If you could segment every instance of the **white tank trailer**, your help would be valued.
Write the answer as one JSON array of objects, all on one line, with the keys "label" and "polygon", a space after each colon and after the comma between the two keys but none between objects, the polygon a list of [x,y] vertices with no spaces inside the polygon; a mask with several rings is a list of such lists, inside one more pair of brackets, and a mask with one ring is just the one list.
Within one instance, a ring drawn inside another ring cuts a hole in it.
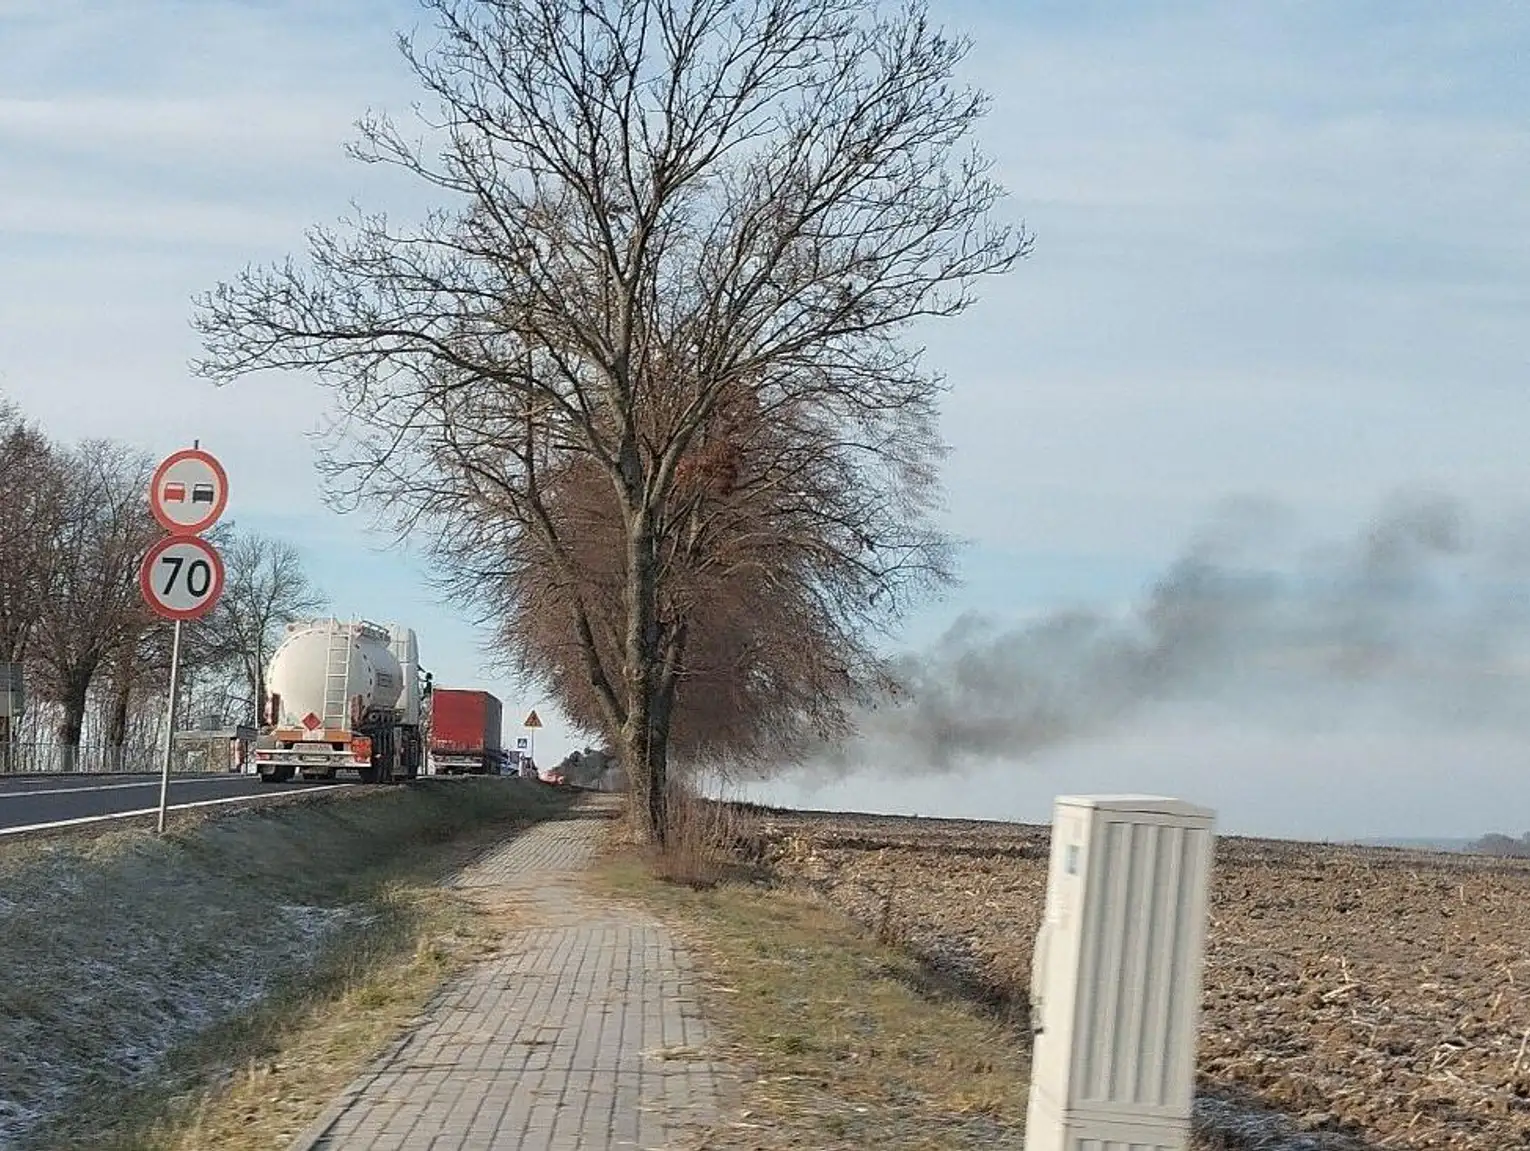
[{"label": "white tank trailer", "polygon": [[264,782],[285,782],[295,777],[333,779],[338,771],[356,771],[364,783],[384,783],[417,777],[422,761],[421,688],[415,632],[402,626],[324,619],[290,623],[267,668],[267,692],[255,754],[256,769]]}]

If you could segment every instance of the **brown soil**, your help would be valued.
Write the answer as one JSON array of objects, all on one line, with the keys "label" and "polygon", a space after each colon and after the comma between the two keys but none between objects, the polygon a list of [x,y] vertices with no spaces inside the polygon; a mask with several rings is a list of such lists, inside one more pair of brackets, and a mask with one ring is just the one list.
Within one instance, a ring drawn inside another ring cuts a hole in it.
[{"label": "brown soil", "polygon": [[[1199,1060],[1198,1140],[1202,1146],[1318,1149],[1363,1146],[1451,1151],[1505,1151],[1530,1145],[1530,861],[1226,838],[1218,844],[1212,887]],[[1021,1022],[1033,940],[1043,910],[1049,832],[1042,826],[769,811],[760,815],[749,851],[779,875],[808,883],[836,906],[911,950]]]}]

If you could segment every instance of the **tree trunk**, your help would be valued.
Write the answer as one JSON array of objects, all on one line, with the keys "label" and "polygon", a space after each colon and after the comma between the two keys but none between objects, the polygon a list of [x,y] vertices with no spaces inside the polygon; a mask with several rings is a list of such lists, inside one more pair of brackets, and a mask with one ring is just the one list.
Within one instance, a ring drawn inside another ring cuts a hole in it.
[{"label": "tree trunk", "polygon": [[62,748],[62,771],[74,771],[79,769],[79,753],[87,704],[89,677],[76,675],[67,681],[61,700],[63,715],[58,728],[58,735]]},{"label": "tree trunk", "polygon": [[108,752],[111,766],[116,769],[120,769],[124,766],[130,698],[130,683],[124,675],[117,684],[109,721],[107,736]]},{"label": "tree trunk", "polygon": [[671,824],[669,801],[668,749],[677,680],[667,663],[657,686],[650,713],[647,776],[649,783],[647,810],[650,827],[662,828],[666,837]]},{"label": "tree trunk", "polygon": [[684,645],[684,627],[677,632],[663,637],[663,643],[656,641],[652,660],[648,664],[647,694],[643,698],[641,708],[629,712],[629,717],[641,711],[642,719],[637,725],[630,721],[623,733],[623,767],[627,771],[631,795],[638,808],[639,829],[646,842],[662,848],[668,843],[672,823],[668,768],[668,754],[672,720],[679,678],[678,673]]},{"label": "tree trunk", "polygon": [[628,535],[625,597],[628,622],[623,672],[626,718],[621,734],[622,756],[635,800],[641,805],[640,829],[648,842],[663,849],[668,832],[665,790],[666,761],[664,739],[655,740],[654,718],[655,690],[660,680],[658,661],[657,570],[652,516],[641,508],[632,517]]},{"label": "tree trunk", "polygon": [[[668,710],[661,699],[649,697],[641,709],[642,717],[635,722],[631,719],[623,733],[622,761],[628,777],[640,834],[645,842],[662,849],[668,844],[670,825],[668,785]],[[631,714],[635,718],[638,713],[635,709]]]},{"label": "tree trunk", "polygon": [[629,711],[629,721],[622,729],[619,748],[619,757],[629,783],[630,811],[634,831],[640,842],[663,847],[665,842],[663,824],[655,825],[650,801],[651,785],[649,762],[649,746],[646,722],[638,717],[635,711]]}]

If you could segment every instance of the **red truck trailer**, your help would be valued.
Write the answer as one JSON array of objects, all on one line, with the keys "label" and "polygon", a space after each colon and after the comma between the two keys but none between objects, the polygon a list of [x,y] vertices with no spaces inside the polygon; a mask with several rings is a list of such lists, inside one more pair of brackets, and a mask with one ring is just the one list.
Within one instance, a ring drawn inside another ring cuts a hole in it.
[{"label": "red truck trailer", "polygon": [[429,774],[499,774],[505,758],[502,742],[502,704],[498,698],[486,691],[436,687],[432,692],[428,752]]}]

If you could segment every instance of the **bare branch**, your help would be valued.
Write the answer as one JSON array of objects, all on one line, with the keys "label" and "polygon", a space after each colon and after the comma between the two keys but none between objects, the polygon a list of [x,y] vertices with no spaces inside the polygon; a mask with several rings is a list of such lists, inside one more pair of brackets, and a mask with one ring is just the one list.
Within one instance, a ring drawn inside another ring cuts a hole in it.
[{"label": "bare branch", "polygon": [[968,46],[933,27],[919,2],[884,18],[849,0],[424,0],[437,25],[430,42],[399,41],[405,59],[436,105],[414,140],[383,113],[362,119],[352,155],[412,176],[446,204],[411,228],[359,211],[338,230],[314,229],[305,263],[247,270],[200,299],[196,320],[206,351],[194,370],[219,383],[266,369],[315,371],[340,406],[324,462],[331,496],[351,507],[369,502],[400,535],[428,531],[445,589],[493,623],[523,672],[547,679],[574,714],[618,745],[659,835],[671,729],[686,755],[758,754],[766,727],[842,723],[841,705],[879,672],[870,644],[918,596],[947,578],[944,538],[935,530],[938,380],[905,343],[915,322],[962,313],[981,279],[1008,271],[1030,248],[1028,233],[990,220],[1003,194],[982,157],[964,150],[987,100],[954,80]]}]

